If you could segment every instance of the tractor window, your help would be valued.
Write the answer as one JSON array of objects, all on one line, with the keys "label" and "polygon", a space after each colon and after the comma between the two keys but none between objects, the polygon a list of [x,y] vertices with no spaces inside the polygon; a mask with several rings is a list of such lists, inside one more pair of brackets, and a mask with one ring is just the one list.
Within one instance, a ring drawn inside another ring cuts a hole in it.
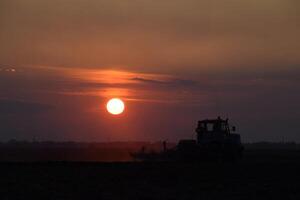
[{"label": "tractor window", "polygon": [[210,132],[214,130],[214,124],[210,123],[208,123],[207,126],[207,131],[211,131]]},{"label": "tractor window", "polygon": [[201,123],[200,122],[199,127],[204,129],[205,128],[205,124],[203,123]]},{"label": "tractor window", "polygon": [[222,123],[221,128],[222,131],[226,131],[227,128],[226,123]]}]

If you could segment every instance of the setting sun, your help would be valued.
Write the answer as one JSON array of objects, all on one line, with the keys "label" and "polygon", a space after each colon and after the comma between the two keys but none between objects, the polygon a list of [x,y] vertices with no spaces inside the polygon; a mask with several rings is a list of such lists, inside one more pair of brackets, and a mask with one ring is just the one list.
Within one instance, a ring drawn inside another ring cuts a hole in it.
[{"label": "setting sun", "polygon": [[106,108],[107,106],[107,111],[112,114],[115,115],[121,114],[124,110],[125,106],[123,101],[121,99],[117,98],[114,98],[110,99],[107,103]]}]

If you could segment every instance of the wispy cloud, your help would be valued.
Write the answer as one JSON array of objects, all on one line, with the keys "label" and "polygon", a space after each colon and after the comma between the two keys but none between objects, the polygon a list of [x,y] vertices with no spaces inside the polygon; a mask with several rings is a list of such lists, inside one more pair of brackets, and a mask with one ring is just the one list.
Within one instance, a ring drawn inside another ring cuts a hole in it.
[{"label": "wispy cloud", "polygon": [[170,85],[173,86],[183,86],[181,87],[189,86],[193,86],[197,85],[197,82],[192,80],[182,79],[175,78],[175,77],[162,80],[148,79],[140,77],[135,77],[130,80],[132,80],[143,83],[152,84]]},{"label": "wispy cloud", "polygon": [[16,114],[18,115],[22,114],[27,115],[35,114],[43,112],[48,111],[53,108],[53,106],[40,103],[24,101],[19,100],[5,99],[0,99],[0,115]]}]

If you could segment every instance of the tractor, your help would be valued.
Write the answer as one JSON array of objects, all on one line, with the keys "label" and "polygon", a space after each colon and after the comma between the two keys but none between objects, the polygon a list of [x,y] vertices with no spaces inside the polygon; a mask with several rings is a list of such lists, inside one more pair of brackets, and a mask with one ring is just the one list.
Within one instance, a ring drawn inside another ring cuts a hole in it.
[{"label": "tractor", "polygon": [[163,142],[163,149],[161,152],[157,152],[153,151],[147,152],[144,146],[141,151],[131,154],[135,160],[146,161],[191,161],[214,160],[237,160],[242,157],[243,147],[241,143],[240,135],[235,133],[236,127],[229,127],[228,119],[224,120],[219,117],[216,119],[207,119],[199,121],[196,130],[197,135],[196,139],[180,140],[177,145],[173,148],[169,149],[166,148],[166,142]]}]

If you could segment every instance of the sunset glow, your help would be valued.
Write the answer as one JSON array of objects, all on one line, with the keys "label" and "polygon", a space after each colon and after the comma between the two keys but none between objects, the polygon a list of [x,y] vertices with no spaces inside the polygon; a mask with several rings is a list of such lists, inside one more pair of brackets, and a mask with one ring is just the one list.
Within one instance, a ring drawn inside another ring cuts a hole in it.
[{"label": "sunset glow", "polygon": [[[275,141],[289,140],[300,142],[299,126],[300,112],[300,51],[299,0],[232,0],[228,1],[208,0],[199,1],[195,0],[156,1],[150,0],[137,1],[127,0],[65,0],[55,1],[25,0],[5,0],[0,3],[1,22],[0,35],[0,141],[19,140],[88,141],[159,141],[164,139],[174,141],[190,137],[195,131],[195,121],[207,118],[227,117],[234,122],[241,131],[244,142]],[[113,98],[119,98],[120,102],[107,103]]]},{"label": "sunset glow", "polygon": [[123,113],[125,107],[124,103],[121,99],[115,98],[109,100],[106,106],[107,107],[107,111],[112,114],[114,115],[118,115],[122,113]]}]

